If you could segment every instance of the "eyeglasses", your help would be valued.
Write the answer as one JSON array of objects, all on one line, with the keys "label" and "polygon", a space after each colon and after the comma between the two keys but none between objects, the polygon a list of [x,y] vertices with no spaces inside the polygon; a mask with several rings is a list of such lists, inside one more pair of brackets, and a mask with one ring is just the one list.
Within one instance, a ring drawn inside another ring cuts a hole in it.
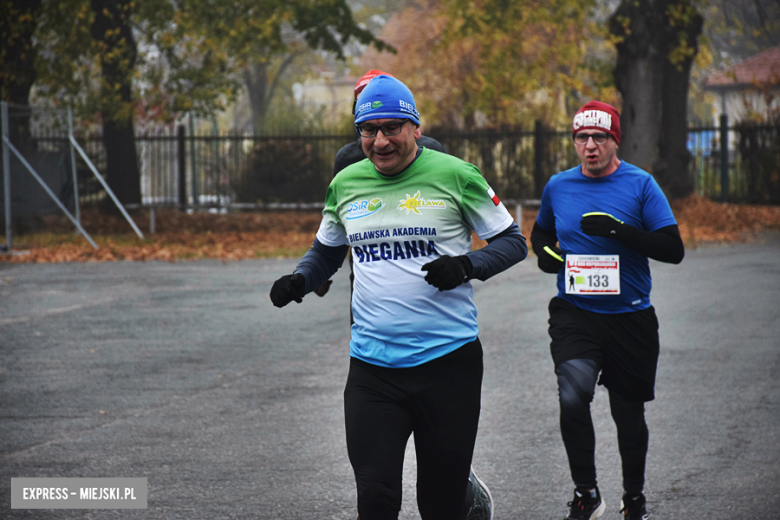
[{"label": "eyeglasses", "polygon": [[388,137],[400,134],[403,125],[410,120],[406,119],[402,121],[396,122],[386,123],[382,125],[356,125],[356,130],[361,137],[375,137],[380,129],[384,135]]},{"label": "eyeglasses", "polygon": [[608,140],[611,134],[604,133],[588,134],[580,133],[576,133],[573,137],[575,143],[580,145],[584,145],[588,143],[588,139],[592,137],[595,144],[600,145],[605,144]]}]

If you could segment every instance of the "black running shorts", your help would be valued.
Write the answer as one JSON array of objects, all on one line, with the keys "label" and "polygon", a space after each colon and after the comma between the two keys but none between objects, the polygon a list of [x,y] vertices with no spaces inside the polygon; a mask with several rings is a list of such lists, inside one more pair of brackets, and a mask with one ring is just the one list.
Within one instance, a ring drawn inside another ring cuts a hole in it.
[{"label": "black running shorts", "polygon": [[592,359],[601,363],[601,374],[598,382],[627,401],[644,402],[653,400],[659,349],[658,321],[653,307],[635,312],[612,314],[602,314],[582,309],[556,296],[549,304],[549,334],[551,338],[551,353],[556,367],[562,362],[573,359]]}]

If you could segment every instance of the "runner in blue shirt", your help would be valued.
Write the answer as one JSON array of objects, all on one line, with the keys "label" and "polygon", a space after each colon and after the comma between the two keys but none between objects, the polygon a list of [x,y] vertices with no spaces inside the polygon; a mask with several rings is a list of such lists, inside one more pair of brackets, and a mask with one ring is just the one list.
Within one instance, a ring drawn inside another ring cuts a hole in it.
[{"label": "runner in blue shirt", "polygon": [[531,237],[539,268],[548,273],[557,274],[558,295],[551,300],[549,307],[549,332],[559,391],[561,432],[575,489],[567,520],[594,520],[604,513],[605,505],[597,485],[595,462],[595,437],[590,408],[597,382],[608,389],[612,417],[616,423],[623,474],[622,514],[629,520],[646,519],[646,501],[643,493],[648,434],[643,404],[654,399],[654,387],[659,349],[658,324],[654,309],[650,303],[651,280],[648,258],[676,264],[683,260],[684,248],[675,219],[667,200],[651,174],[617,158],[620,139],[620,124],[618,110],[605,103],[594,101],[582,106],[573,119],[573,139],[581,165],[551,177],[543,192],[541,206]]}]

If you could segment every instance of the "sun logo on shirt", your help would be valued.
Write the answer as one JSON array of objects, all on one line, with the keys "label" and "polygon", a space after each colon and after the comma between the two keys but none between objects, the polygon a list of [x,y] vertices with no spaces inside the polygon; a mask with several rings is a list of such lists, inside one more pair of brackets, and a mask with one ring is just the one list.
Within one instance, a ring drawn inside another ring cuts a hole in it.
[{"label": "sun logo on shirt", "polygon": [[410,212],[414,212],[416,214],[422,214],[418,208],[420,205],[420,192],[419,189],[413,197],[406,193],[406,199],[401,199],[399,205],[397,209],[405,209],[407,216]]},{"label": "sun logo on shirt", "polygon": [[442,209],[446,209],[446,204],[443,200],[429,199],[427,200],[421,197],[420,191],[418,190],[413,197],[406,193],[406,199],[401,199],[397,209],[402,210],[406,210],[407,215],[411,212],[418,215],[423,215],[419,208]]}]

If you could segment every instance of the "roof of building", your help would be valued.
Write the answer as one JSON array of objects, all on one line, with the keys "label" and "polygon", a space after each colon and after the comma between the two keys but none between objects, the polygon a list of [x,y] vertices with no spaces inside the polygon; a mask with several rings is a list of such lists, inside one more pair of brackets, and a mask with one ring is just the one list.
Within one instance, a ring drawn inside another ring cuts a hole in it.
[{"label": "roof of building", "polygon": [[715,73],[708,77],[705,83],[705,88],[709,90],[721,90],[740,89],[753,85],[780,85],[780,45],[755,55],[723,71]]}]

